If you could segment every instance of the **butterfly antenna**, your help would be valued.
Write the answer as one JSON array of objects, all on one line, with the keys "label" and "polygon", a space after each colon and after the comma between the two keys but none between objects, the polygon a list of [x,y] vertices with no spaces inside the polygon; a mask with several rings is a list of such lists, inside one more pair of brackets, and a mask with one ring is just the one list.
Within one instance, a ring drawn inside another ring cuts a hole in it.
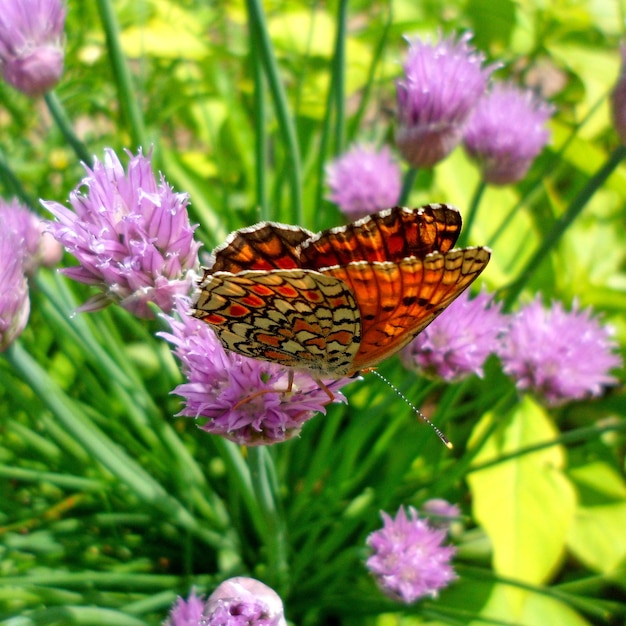
[{"label": "butterfly antenna", "polygon": [[399,389],[395,385],[376,370],[370,370],[370,372],[376,375],[380,379],[384,381],[417,415],[420,419],[431,427],[443,443],[448,449],[452,449],[453,445],[440,429],[423,414]]}]

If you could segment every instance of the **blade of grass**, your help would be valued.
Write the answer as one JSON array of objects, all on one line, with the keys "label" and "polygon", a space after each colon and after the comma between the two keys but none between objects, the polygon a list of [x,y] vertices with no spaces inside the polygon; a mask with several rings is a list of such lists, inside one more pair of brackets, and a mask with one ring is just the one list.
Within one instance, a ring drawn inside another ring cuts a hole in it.
[{"label": "blade of grass", "polygon": [[221,534],[201,526],[192,515],[139,465],[92,423],[86,420],[71,399],[67,397],[35,360],[24,350],[20,343],[16,341],[4,354],[15,369],[30,386],[41,400],[90,453],[93,457],[129,488],[139,499],[165,514],[170,521],[188,530],[208,545],[217,548],[222,548],[230,540]]},{"label": "blade of grass", "polygon": [[54,92],[50,91],[44,95],[44,99],[49,110],[56,123],[67,142],[73,149],[79,159],[88,166],[92,166],[93,155],[91,155],[82,141],[78,138],[60,101]]},{"label": "blade of grass", "polygon": [[551,230],[542,240],[539,246],[520,273],[516,280],[504,289],[505,296],[503,310],[508,312],[520,293],[529,280],[539,267],[546,256],[558,243],[563,235],[582,211],[587,203],[626,156],[626,147],[620,145],[609,157],[605,163],[589,180],[585,186],[573,200],[565,212],[554,224]]}]

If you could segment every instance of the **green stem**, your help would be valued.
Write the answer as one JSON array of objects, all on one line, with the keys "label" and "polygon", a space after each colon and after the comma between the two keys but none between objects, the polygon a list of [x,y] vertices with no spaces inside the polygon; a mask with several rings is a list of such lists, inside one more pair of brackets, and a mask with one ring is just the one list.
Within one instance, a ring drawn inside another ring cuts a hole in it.
[{"label": "green stem", "polygon": [[262,511],[265,522],[265,526],[263,538],[267,553],[267,560],[272,579],[273,586],[281,590],[286,590],[288,582],[287,547],[285,524],[279,506],[277,495],[278,490],[273,461],[266,447],[259,446],[250,448],[249,453],[249,464],[252,481],[257,501]]},{"label": "green stem", "polygon": [[83,143],[76,135],[62,105],[54,92],[50,91],[44,95],[44,99],[51,114],[66,140],[71,146],[79,159],[87,165],[91,166],[93,157],[88,151],[86,147]]},{"label": "green stem", "polygon": [[346,47],[347,17],[348,0],[340,0],[338,9],[337,22],[337,32],[333,62],[334,69],[333,72],[334,92],[336,116],[335,121],[335,154],[341,154],[345,149],[345,137],[346,133],[345,122],[345,81]]},{"label": "green stem", "polygon": [[11,195],[13,193],[23,202],[32,208],[34,206],[32,200],[23,187],[21,183],[12,170],[5,158],[4,153],[0,149],[0,179],[4,179],[6,187],[8,191],[7,195]]},{"label": "green stem", "polygon": [[132,145],[136,148],[143,147],[148,148],[145,127],[141,109],[136,96],[137,90],[133,84],[132,77],[121,46],[119,27],[115,15],[111,0],[96,0],[106,37],[106,41],[111,61],[118,92],[118,98],[121,110],[129,127]]},{"label": "green stem", "polygon": [[290,113],[286,94],[280,78],[279,69],[270,40],[263,8],[261,0],[247,0],[250,28],[256,30],[256,39],[261,60],[263,64],[272,96],[279,124],[287,150],[287,159],[288,165],[285,169],[290,182],[293,220],[298,224],[303,222],[301,160],[294,123]]},{"label": "green stem", "polygon": [[418,172],[417,168],[411,167],[406,172],[403,181],[402,188],[400,196],[398,203],[401,206],[406,206],[411,190],[414,185]]},{"label": "green stem", "polygon": [[509,310],[519,294],[547,255],[557,244],[565,232],[582,211],[592,196],[602,185],[619,164],[626,156],[626,147],[621,145],[615,149],[606,162],[590,179],[583,189],[573,200],[565,212],[554,224],[551,230],[542,241],[538,248],[529,260],[517,279],[507,288],[504,300],[504,310]]},{"label": "green stem", "polygon": [[[521,448],[511,452],[470,467],[469,464],[463,475],[483,470],[501,463],[554,446],[587,442],[597,439],[609,432],[622,432],[626,431],[626,423],[622,422],[612,424],[607,424],[600,426],[595,426],[580,428],[561,434],[553,439],[529,446]],[[480,446],[476,446],[477,451]]]},{"label": "green stem", "polygon": [[522,205],[522,199],[520,199],[507,213],[494,233],[490,238],[487,245],[492,248],[506,229],[506,228],[510,223],[512,218],[520,209]]},{"label": "green stem", "polygon": [[362,119],[365,113],[373,87],[375,83],[375,75],[385,49],[391,26],[393,19],[393,9],[391,0],[387,4],[387,18],[385,22],[372,57],[372,61],[369,68],[368,75],[362,90],[362,94],[357,112],[352,117],[350,122],[348,135],[351,139],[357,133]]},{"label": "green stem", "polygon": [[[319,149],[319,156],[317,166],[317,185],[314,202],[314,207],[321,207],[323,200],[325,184],[325,177],[324,175],[329,142],[332,122],[332,110],[331,103],[333,99],[334,81],[331,77],[331,82],[327,96],[326,112],[321,133]],[[322,211],[316,210],[312,217],[312,226],[315,231],[320,229],[322,215]]]},{"label": "green stem", "polygon": [[458,247],[463,247],[467,245],[469,241],[472,228],[475,221],[479,205],[486,188],[486,183],[482,179],[476,188],[469,208],[467,214],[463,229],[459,239]]},{"label": "green stem", "polygon": [[[324,174],[330,141],[333,113],[333,101],[335,105],[336,112],[335,129],[335,156],[343,150],[345,139],[344,85],[345,79],[345,31],[346,27],[344,22],[346,18],[343,0],[339,7],[339,23],[335,45],[329,89],[326,98],[325,114],[321,134],[317,165],[317,185],[313,207],[322,207],[325,184],[325,178]],[[312,221],[313,230],[319,230],[321,226],[320,220],[323,216],[321,211],[315,211]]]},{"label": "green stem", "polygon": [[251,27],[249,35],[254,84],[254,103],[253,107],[255,131],[255,163],[256,203],[259,209],[262,221],[271,219],[267,195],[266,174],[267,152],[267,134],[265,120],[266,115],[265,96],[264,91],[265,83],[260,62],[257,55],[253,52],[257,49],[257,30]]}]

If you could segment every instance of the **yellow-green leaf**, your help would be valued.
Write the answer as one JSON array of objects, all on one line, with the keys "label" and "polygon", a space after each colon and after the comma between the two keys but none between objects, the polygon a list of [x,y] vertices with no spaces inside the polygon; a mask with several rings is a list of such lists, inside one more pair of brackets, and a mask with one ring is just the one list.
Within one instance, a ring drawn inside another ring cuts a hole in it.
[{"label": "yellow-green leaf", "polygon": [[573,524],[568,535],[567,542],[568,547],[577,558],[590,568],[596,571],[609,574],[619,567],[626,557],[626,486],[622,477],[606,463],[598,461],[575,469],[570,473],[581,494],[581,504],[577,509]]},{"label": "yellow-green leaf", "polygon": [[[470,473],[468,479],[473,497],[473,516],[490,538],[493,549],[493,565],[496,572],[504,576],[535,584],[543,583],[556,568],[564,551],[566,538],[574,515],[576,496],[571,483],[561,470],[564,464],[563,449],[559,446],[552,446]],[[527,396],[509,414],[500,416],[489,414],[477,425],[470,444],[475,443],[481,434],[495,420],[499,423],[477,455],[474,466],[521,449],[554,439],[558,433],[545,411]],[[523,593],[510,600],[521,612],[525,598]]]},{"label": "yellow-green leaf", "polygon": [[[504,585],[496,585],[493,590],[488,601],[481,612],[485,620],[501,620],[505,623],[516,624],[516,626],[537,626],[556,625],[579,626],[590,626],[589,622],[567,605],[544,594],[525,591],[521,592],[525,598],[522,608],[513,619],[510,598],[512,588]],[[480,620],[472,620],[468,626],[483,626],[488,622]]]}]

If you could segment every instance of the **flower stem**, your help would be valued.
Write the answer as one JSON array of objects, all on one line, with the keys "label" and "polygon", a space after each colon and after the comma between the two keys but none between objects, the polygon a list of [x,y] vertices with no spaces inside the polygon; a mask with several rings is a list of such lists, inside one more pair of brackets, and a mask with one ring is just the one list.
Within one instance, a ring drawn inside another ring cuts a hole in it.
[{"label": "flower stem", "polygon": [[505,289],[504,310],[509,310],[519,294],[551,249],[555,247],[562,236],[580,213],[593,195],[602,185],[619,164],[626,156],[626,147],[621,145],[615,149],[606,162],[590,179],[587,184],[573,200],[565,212],[554,224],[551,230],[546,236],[520,273],[518,278]]},{"label": "flower stem", "polygon": [[[335,125],[335,145],[334,154],[338,155],[342,151],[345,141],[345,123],[344,119],[345,95],[345,33],[346,27],[344,23],[346,17],[344,3],[342,2],[339,7],[339,13],[338,17],[339,23],[333,56],[332,70],[329,88],[326,100],[326,106],[319,147],[319,156],[317,166],[317,185],[313,207],[322,207],[325,181],[324,174],[330,140],[333,115],[333,101],[337,110],[337,115]],[[323,216],[321,211],[316,210],[312,219],[312,225],[315,231],[321,228],[320,220]]]},{"label": "flower stem", "polygon": [[144,122],[140,106],[136,97],[137,90],[134,86],[129,68],[124,55],[120,41],[119,28],[112,5],[111,0],[96,0],[106,38],[107,45],[112,64],[114,77],[117,84],[118,96],[121,109],[130,128],[131,140],[134,147],[148,147]]},{"label": "flower stem", "polygon": [[401,206],[405,206],[408,200],[409,195],[411,190],[414,185],[417,175],[419,169],[412,167],[406,171],[403,181],[400,197],[398,204]]},{"label": "flower stem", "polygon": [[345,149],[345,137],[346,133],[345,122],[345,79],[346,45],[347,17],[348,0],[340,0],[337,15],[337,34],[335,48],[335,53],[333,59],[333,75],[335,106],[336,111],[335,128],[335,150],[336,154],[341,154]]},{"label": "flower stem", "polygon": [[391,0],[387,1],[387,15],[374,51],[369,69],[367,78],[362,89],[362,93],[357,112],[351,117],[348,134],[350,139],[357,133],[366,110],[369,101],[373,86],[376,85],[375,76],[386,47],[388,37],[393,19],[393,8]]},{"label": "flower stem", "polygon": [[253,69],[254,87],[254,102],[253,106],[255,130],[255,160],[256,204],[259,208],[261,221],[271,219],[267,195],[266,175],[267,153],[266,109],[265,98],[265,82],[260,61],[255,52],[257,48],[257,39],[258,35],[256,29],[250,28],[250,56]]},{"label": "flower stem", "polygon": [[[34,208],[33,202],[32,200],[23,187],[20,181],[14,173],[7,161],[2,150],[0,148],[0,180],[4,181],[5,187],[7,190],[11,189],[20,200],[32,208]],[[10,196],[10,192],[6,194]]]},{"label": "flower stem", "polygon": [[277,483],[273,461],[266,447],[259,446],[249,448],[249,464],[253,487],[257,501],[262,511],[265,522],[264,536],[268,565],[272,578],[272,586],[278,589],[286,589],[288,582],[288,570],[286,550],[286,532],[283,517],[279,508],[277,497]]},{"label": "flower stem", "polygon": [[[564,160],[563,155],[576,138],[579,136],[581,130],[588,121],[593,117],[600,107],[605,104],[609,92],[607,91],[601,95],[591,107],[583,118],[571,131],[568,137],[561,145],[559,149],[545,165],[544,170],[550,172],[553,177],[555,171]],[[520,209],[524,204],[528,204],[534,195],[538,194],[545,184],[545,177],[539,176],[531,186],[518,200],[501,221],[499,225],[491,235],[487,245],[492,248],[510,224],[513,217]]]},{"label": "flower stem", "polygon": [[481,179],[474,193],[463,228],[463,230],[460,236],[458,246],[462,247],[468,244],[473,224],[475,221],[479,205],[486,188],[486,183]]},{"label": "flower stem", "polygon": [[62,105],[54,92],[50,91],[44,95],[44,99],[49,110],[61,132],[76,154],[78,158],[88,166],[92,166],[92,156],[83,143],[76,135]]},{"label": "flower stem", "polygon": [[248,23],[250,28],[255,30],[259,53],[267,78],[272,95],[278,121],[286,147],[287,153],[286,158],[288,165],[285,170],[290,182],[291,192],[290,202],[292,206],[293,221],[298,224],[303,222],[301,160],[294,123],[290,113],[286,95],[280,76],[277,62],[273,50],[268,31],[262,4],[260,0],[247,0],[247,6],[249,17]]}]

